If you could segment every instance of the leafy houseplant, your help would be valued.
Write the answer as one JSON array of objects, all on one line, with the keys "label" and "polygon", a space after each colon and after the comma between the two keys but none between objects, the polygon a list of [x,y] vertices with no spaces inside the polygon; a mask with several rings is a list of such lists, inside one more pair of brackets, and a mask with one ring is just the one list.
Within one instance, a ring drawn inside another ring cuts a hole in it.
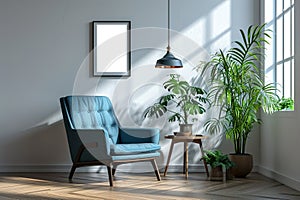
[{"label": "leafy houseplant", "polygon": [[[231,139],[234,145],[235,155],[246,155],[245,149],[248,137],[255,123],[260,123],[261,121],[258,117],[258,113],[261,109],[267,113],[272,113],[276,110],[278,98],[274,84],[264,84],[263,74],[259,67],[264,56],[264,44],[268,43],[265,38],[270,38],[266,30],[264,30],[265,25],[249,26],[247,32],[240,30],[242,41],[234,41],[235,46],[226,51],[221,50],[212,56],[209,62],[205,64],[201,75],[209,71],[211,78],[210,83],[210,88],[208,96],[214,99],[213,104],[220,107],[220,112],[218,116],[209,120],[205,125],[205,129],[213,133],[224,130],[227,138]],[[252,155],[249,159],[250,172],[252,168]],[[241,174],[235,176],[243,177],[247,175]]]},{"label": "leafy houseplant", "polygon": [[282,97],[278,102],[278,106],[277,109],[278,111],[285,110],[294,110],[294,100],[291,98],[286,98]]},{"label": "leafy houseplant", "polygon": [[223,168],[228,169],[234,165],[232,161],[231,162],[228,156],[229,155],[224,154],[219,150],[216,150],[212,151],[205,151],[205,156],[204,154],[203,159],[205,159],[206,163],[211,165],[213,168],[221,166]]},{"label": "leafy houseplant", "polygon": [[150,106],[145,110],[143,115],[145,119],[147,117],[154,117],[158,118],[162,116],[166,113],[172,113],[168,120],[169,122],[173,122],[177,121],[181,124],[187,125],[191,123],[189,122],[193,122],[198,119],[190,117],[206,112],[204,106],[207,102],[206,94],[205,90],[195,86],[190,85],[187,81],[180,80],[180,75],[176,74],[170,74],[170,79],[163,83],[164,89],[168,91],[168,94],[161,96],[157,102]]},{"label": "leafy houseplant", "polygon": [[224,154],[221,151],[217,150],[213,150],[215,151],[205,151],[206,154],[203,157],[203,158],[206,162],[208,164],[211,166],[210,179],[213,180],[221,180],[223,177],[223,168],[225,168],[227,177],[229,178],[229,169],[234,166],[234,163],[229,159],[228,155]]}]

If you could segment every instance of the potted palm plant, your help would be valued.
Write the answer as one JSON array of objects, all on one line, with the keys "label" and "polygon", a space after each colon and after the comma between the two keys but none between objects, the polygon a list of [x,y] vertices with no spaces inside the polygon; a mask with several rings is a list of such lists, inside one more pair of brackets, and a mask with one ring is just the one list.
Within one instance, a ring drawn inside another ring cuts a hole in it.
[{"label": "potted palm plant", "polygon": [[166,113],[170,113],[171,115],[168,120],[170,122],[174,122],[178,121],[180,126],[180,133],[185,134],[192,134],[192,123],[198,119],[190,117],[202,114],[206,111],[204,106],[207,102],[206,94],[205,90],[195,86],[190,85],[187,81],[180,79],[180,75],[176,74],[170,74],[170,79],[163,83],[164,90],[167,90],[167,94],[160,97],[157,102],[147,108],[144,112],[143,117],[156,117],[158,118],[162,116]]},{"label": "potted palm plant", "polygon": [[245,177],[252,169],[252,164],[253,160],[252,155],[246,153],[246,146],[248,137],[254,125],[261,122],[258,116],[260,109],[267,113],[272,113],[277,110],[278,97],[276,94],[276,86],[272,83],[264,84],[264,74],[260,68],[264,54],[264,45],[268,43],[266,39],[270,37],[265,29],[265,25],[249,26],[246,33],[242,30],[240,30],[242,41],[234,41],[234,46],[227,51],[222,50],[211,56],[211,60],[203,66],[202,75],[209,74],[211,78],[208,96],[213,99],[213,106],[219,106],[220,110],[219,115],[207,121],[205,128],[212,133],[223,131],[227,137],[233,142],[235,153],[230,155],[230,159],[237,165],[233,169],[234,176],[239,177]]},{"label": "potted palm plant", "polygon": [[226,179],[231,179],[230,168],[234,166],[234,163],[229,159],[228,155],[224,154],[219,150],[208,150],[210,151],[205,151],[205,156],[204,154],[203,158],[206,162],[208,164],[211,166],[210,173],[210,180],[223,180],[223,169],[225,169],[226,175]]}]

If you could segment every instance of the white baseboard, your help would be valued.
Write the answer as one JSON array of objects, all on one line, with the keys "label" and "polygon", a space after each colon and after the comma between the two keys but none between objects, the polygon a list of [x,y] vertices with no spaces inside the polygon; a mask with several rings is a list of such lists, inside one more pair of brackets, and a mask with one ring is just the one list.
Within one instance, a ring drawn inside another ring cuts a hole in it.
[{"label": "white baseboard", "polygon": [[277,172],[261,166],[258,167],[258,172],[263,175],[267,177],[275,180],[296,190],[300,191],[300,181],[298,180],[296,180],[290,177],[288,177],[282,174]]}]

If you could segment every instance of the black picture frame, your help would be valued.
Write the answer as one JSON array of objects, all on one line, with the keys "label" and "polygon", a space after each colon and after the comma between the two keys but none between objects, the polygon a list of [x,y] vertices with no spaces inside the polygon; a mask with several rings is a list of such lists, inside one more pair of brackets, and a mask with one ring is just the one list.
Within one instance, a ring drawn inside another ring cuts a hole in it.
[{"label": "black picture frame", "polygon": [[129,77],[131,73],[131,21],[93,21],[93,76],[110,77]]}]

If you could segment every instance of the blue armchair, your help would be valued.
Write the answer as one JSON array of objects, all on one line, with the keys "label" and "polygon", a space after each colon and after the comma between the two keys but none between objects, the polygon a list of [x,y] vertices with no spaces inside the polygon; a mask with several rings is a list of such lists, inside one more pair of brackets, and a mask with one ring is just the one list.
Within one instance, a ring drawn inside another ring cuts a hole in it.
[{"label": "blue armchair", "polygon": [[68,96],[60,98],[60,102],[70,151],[71,157],[73,164],[69,176],[69,180],[71,181],[75,171],[79,167],[95,165],[106,165],[107,167],[110,186],[113,186],[113,179],[117,166],[124,163],[146,161],[150,161],[154,169],[158,181],[160,181],[160,177],[155,158],[160,156],[159,149],[160,151],[159,138],[159,130],[152,128],[122,128],[119,123],[114,113],[112,105],[108,97],[100,96]]}]

